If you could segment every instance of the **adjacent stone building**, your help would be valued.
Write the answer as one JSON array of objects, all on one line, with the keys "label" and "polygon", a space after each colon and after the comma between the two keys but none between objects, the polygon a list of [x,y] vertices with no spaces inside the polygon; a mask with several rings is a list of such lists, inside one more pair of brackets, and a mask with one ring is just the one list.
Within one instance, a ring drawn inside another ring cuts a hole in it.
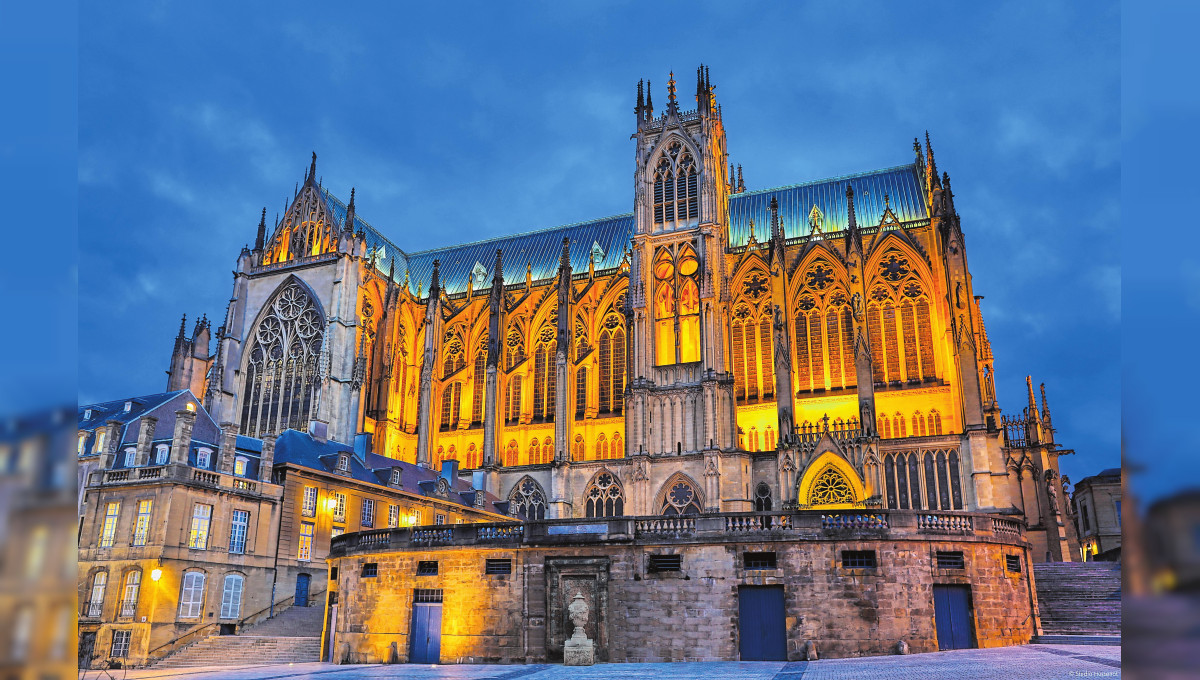
[{"label": "adjacent stone building", "polygon": [[1072,500],[1079,539],[1081,560],[1092,560],[1119,561],[1121,555],[1122,535],[1122,477],[1120,468],[1111,468],[1081,480],[1075,484]]}]

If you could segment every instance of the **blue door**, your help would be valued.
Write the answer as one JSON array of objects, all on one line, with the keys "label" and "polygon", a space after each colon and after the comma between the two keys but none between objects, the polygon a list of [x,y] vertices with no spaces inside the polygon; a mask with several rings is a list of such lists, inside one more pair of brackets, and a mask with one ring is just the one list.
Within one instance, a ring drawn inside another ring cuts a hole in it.
[{"label": "blue door", "polygon": [[971,648],[973,644],[973,627],[969,586],[955,585],[934,585],[935,623],[939,650],[945,650]]},{"label": "blue door", "polygon": [[784,608],[784,591],[782,586],[740,586],[739,591],[739,634],[740,656],[742,661],[787,661]]},{"label": "blue door", "polygon": [[300,574],[297,576],[294,602],[294,606],[301,607],[308,607],[308,601],[310,582],[311,578],[309,574]]},{"label": "blue door", "polygon": [[410,641],[410,663],[436,664],[440,662],[440,644],[442,607],[441,603],[414,603]]}]

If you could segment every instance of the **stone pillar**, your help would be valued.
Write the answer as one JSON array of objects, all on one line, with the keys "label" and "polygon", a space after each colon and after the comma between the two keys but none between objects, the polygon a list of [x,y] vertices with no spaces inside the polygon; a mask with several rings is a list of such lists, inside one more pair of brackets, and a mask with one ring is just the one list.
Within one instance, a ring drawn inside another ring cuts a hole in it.
[{"label": "stone pillar", "polygon": [[275,455],[276,435],[263,435],[262,439],[263,443],[259,468],[261,481],[268,482],[271,480]]},{"label": "stone pillar", "polygon": [[432,416],[432,402],[433,374],[438,354],[437,348],[440,344],[442,324],[440,306],[439,261],[435,260],[425,318],[425,337],[422,366],[420,375],[417,426],[418,441],[416,461],[418,465],[429,468],[431,464],[430,450],[433,425]]},{"label": "stone pillar", "polygon": [[170,464],[187,465],[191,441],[191,436],[196,416],[196,412],[185,409],[175,411],[176,419],[170,458]]},{"label": "stone pillar", "polygon": [[574,414],[571,403],[574,392],[574,382],[571,375],[569,358],[572,352],[574,309],[572,283],[572,270],[569,257],[569,237],[563,237],[558,276],[557,339],[556,343],[555,366],[557,384],[554,407],[555,413],[555,461],[570,461],[571,434]]},{"label": "stone pillar", "polygon": [[152,443],[155,433],[158,419],[152,416],[146,415],[139,420],[139,427],[136,445],[135,465],[140,467],[149,464],[152,454]]},{"label": "stone pillar", "polygon": [[229,422],[221,423],[221,437],[217,457],[217,471],[226,474],[233,474],[236,454],[236,443],[237,431],[233,424]]},{"label": "stone pillar", "polygon": [[497,411],[499,366],[501,366],[504,347],[503,300],[504,285],[502,251],[497,249],[489,301],[488,350],[486,368],[484,418],[484,437],[482,455],[482,462],[485,467],[491,467],[497,465]]}]

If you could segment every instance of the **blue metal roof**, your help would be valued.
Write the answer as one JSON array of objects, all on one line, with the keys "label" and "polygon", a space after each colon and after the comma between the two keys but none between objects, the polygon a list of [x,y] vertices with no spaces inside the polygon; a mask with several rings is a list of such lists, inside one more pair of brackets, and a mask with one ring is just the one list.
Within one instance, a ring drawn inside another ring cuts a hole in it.
[{"label": "blue metal roof", "polygon": [[[476,276],[474,290],[490,288],[497,248],[503,250],[505,284],[524,283],[528,265],[536,282],[556,277],[563,236],[569,237],[572,268],[576,272],[586,272],[595,253],[597,271],[619,266],[634,230],[634,215],[627,213],[601,219],[407,254],[356,214],[355,230],[365,232],[369,251],[376,251],[379,270],[386,272],[395,259],[395,281],[402,282],[407,272],[411,292],[428,292],[435,258],[440,261],[440,282],[449,295],[464,292],[471,277]],[[749,239],[749,222],[753,218],[758,241],[769,239],[769,203],[772,196],[779,200],[780,217],[787,239],[809,235],[809,221],[814,205],[821,214],[821,229],[825,234],[845,230],[847,219],[846,187],[854,185],[857,221],[860,227],[877,226],[885,212],[885,196],[900,223],[928,219],[923,180],[916,163],[783,187],[741,193],[730,196],[730,248],[744,246]],[[325,189],[321,190],[338,224],[344,224],[347,206]]]},{"label": "blue metal roof", "polygon": [[901,223],[929,218],[922,178],[916,164],[908,165],[783,187],[736,194],[730,198],[730,247],[744,246],[749,240],[749,221],[754,219],[756,240],[763,242],[770,238],[770,221],[769,204],[772,197],[778,198],[780,218],[787,239],[806,236],[810,233],[809,218],[814,206],[821,212],[821,228],[824,233],[841,231],[847,228],[847,186],[854,186],[856,219],[859,227],[870,227],[878,225],[885,211],[885,195],[889,197],[891,209]]}]

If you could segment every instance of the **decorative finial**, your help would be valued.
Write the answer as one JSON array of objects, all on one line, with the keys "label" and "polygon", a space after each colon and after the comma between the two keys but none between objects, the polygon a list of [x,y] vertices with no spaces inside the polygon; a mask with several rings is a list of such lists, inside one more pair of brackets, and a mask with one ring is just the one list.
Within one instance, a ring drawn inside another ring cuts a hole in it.
[{"label": "decorative finial", "polygon": [[645,110],[646,114],[646,119],[649,119],[653,117],[652,89],[651,80],[646,80],[646,106]]},{"label": "decorative finial", "polygon": [[755,227],[755,223],[752,217],[749,221],[749,235],[748,242],[756,242]]},{"label": "decorative finial", "polygon": [[344,228],[345,231],[352,231],[355,223],[355,188],[352,187],[350,199],[347,207]]},{"label": "decorative finial", "polygon": [[854,199],[854,192],[852,185],[848,185],[846,193],[847,201],[847,228],[851,230],[857,229],[856,215]]},{"label": "decorative finial", "polygon": [[885,204],[885,210],[889,210],[890,208],[890,196],[889,194],[885,192],[884,196]]},{"label": "decorative finial", "polygon": [[312,151],[312,157],[309,172],[307,179],[314,182],[316,181],[316,165],[317,155],[315,151]]},{"label": "decorative finial", "polygon": [[728,181],[731,193],[736,193],[735,167],[732,161],[729,166],[729,170]]},{"label": "decorative finial", "polygon": [[678,114],[678,105],[676,95],[676,82],[674,78],[673,71],[671,71],[669,76],[668,87],[668,113]]},{"label": "decorative finial", "polygon": [[1035,414],[1037,413],[1037,407],[1033,389],[1031,376],[1027,376],[1028,405],[1030,413]]},{"label": "decorative finial", "polygon": [[263,208],[258,229],[256,239],[255,251],[261,252],[264,248],[265,242],[265,237],[266,225],[265,221],[266,211],[266,207]]},{"label": "decorative finial", "polygon": [[772,195],[769,205],[769,209],[771,216],[771,231],[773,239],[777,235],[777,231],[779,227],[778,202],[776,196]]},{"label": "decorative finial", "polygon": [[738,192],[740,193],[745,191],[745,187],[743,179],[742,165],[738,163],[737,170],[737,182]]},{"label": "decorative finial", "polygon": [[436,258],[433,262],[433,269],[432,273],[430,293],[432,297],[436,296],[440,288],[439,277],[440,260]]},{"label": "decorative finial", "polygon": [[643,80],[639,79],[637,90],[637,100],[635,109],[635,113],[641,121],[644,105]]},{"label": "decorative finial", "polygon": [[494,283],[503,284],[503,267],[502,250],[497,248],[493,279]]},{"label": "decorative finial", "polygon": [[181,323],[178,335],[178,338],[182,339],[186,337],[186,313],[182,315]]},{"label": "decorative finial", "polygon": [[560,270],[564,270],[570,267],[569,245],[570,239],[564,236],[562,242],[562,248],[560,258]]}]

